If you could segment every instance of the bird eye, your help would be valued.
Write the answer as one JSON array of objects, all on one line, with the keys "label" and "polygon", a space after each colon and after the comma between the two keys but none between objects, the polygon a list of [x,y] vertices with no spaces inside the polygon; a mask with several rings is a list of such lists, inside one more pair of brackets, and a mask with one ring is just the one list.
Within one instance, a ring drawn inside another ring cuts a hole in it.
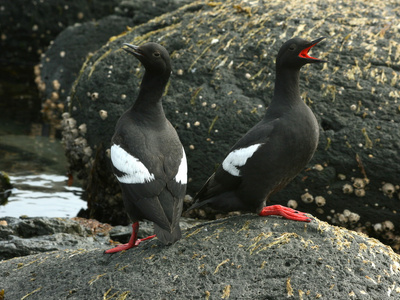
[{"label": "bird eye", "polygon": [[159,52],[155,52],[154,51],[153,56],[158,57],[160,56],[160,53]]},{"label": "bird eye", "polygon": [[294,51],[296,49],[296,45],[295,44],[291,44],[289,48],[289,50]]}]

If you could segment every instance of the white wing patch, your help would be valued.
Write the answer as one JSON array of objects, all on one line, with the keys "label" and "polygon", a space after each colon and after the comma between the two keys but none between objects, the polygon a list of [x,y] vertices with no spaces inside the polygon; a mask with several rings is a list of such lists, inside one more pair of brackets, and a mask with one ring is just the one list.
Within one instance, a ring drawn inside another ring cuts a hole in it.
[{"label": "white wing patch", "polygon": [[175,181],[178,183],[185,184],[187,184],[187,161],[184,149],[182,147],[183,153],[183,154],[179,168],[177,173],[175,177]]},{"label": "white wing patch", "polygon": [[227,172],[234,176],[241,176],[240,174],[240,170],[237,168],[246,164],[246,162],[255,152],[262,144],[263,143],[258,143],[260,144],[255,144],[245,148],[240,148],[233,151],[229,153],[229,154],[224,160],[222,164],[223,169]]},{"label": "white wing patch", "polygon": [[132,156],[121,147],[119,145],[113,144],[111,147],[111,159],[113,166],[117,169],[122,173],[126,174],[122,176],[116,176],[119,182],[127,184],[144,183],[149,182],[155,179],[154,174],[151,174],[143,163],[139,161],[136,157]]}]

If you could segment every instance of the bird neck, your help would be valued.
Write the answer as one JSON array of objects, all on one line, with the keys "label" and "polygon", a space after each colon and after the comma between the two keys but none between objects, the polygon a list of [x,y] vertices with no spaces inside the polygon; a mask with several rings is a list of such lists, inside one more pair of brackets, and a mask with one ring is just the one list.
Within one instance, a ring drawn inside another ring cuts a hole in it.
[{"label": "bird neck", "polygon": [[275,82],[274,95],[271,104],[272,105],[276,104],[280,106],[284,106],[288,105],[291,106],[301,100],[299,86],[300,70],[298,69],[281,68],[276,70],[276,78]]},{"label": "bird neck", "polygon": [[169,78],[170,77],[166,78],[162,76],[155,76],[148,74],[146,71],[141,83],[139,94],[134,104],[131,109],[134,113],[139,113],[144,116],[147,115],[153,119],[157,119],[157,115],[166,118],[162,107],[161,99],[165,89],[167,83]]}]

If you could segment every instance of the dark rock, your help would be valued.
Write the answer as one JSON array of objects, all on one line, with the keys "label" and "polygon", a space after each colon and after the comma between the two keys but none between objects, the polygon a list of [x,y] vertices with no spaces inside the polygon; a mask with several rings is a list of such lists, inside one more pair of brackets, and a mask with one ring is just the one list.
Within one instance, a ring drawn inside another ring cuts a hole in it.
[{"label": "dark rock", "polygon": [[13,186],[12,185],[10,182],[10,179],[7,173],[0,171],[0,205],[5,205],[7,202],[8,197],[11,195]]},{"label": "dark rock", "polygon": [[67,27],[77,22],[84,22],[102,17],[114,13],[114,7],[122,0],[114,0],[110,1],[102,0],[87,1],[83,2],[78,0],[50,1],[36,1],[28,2],[21,0],[1,2],[0,17],[4,26],[2,29],[2,37],[0,41],[0,48],[3,54],[1,58],[1,62],[15,65],[24,64],[30,64],[32,67],[38,60],[38,55],[44,52],[51,41],[63,30]]},{"label": "dark rock", "polygon": [[44,121],[51,124],[53,130],[58,129],[61,118],[61,114],[64,110],[64,105],[73,83],[79,75],[79,72],[88,55],[95,51],[107,42],[111,37],[124,31],[127,27],[133,25],[129,18],[116,16],[109,16],[96,21],[87,22],[70,26],[60,33],[43,56],[41,60],[40,68],[35,69],[37,74],[36,81],[43,98],[43,111]]},{"label": "dark rock", "polygon": [[173,11],[176,9],[192,2],[188,0],[166,0],[144,1],[141,2],[133,0],[122,0],[119,4],[115,9],[116,14],[127,17],[131,18],[134,25],[145,23],[151,19],[161,15],[165,13]]},{"label": "dark rock", "polygon": [[59,33],[70,25],[100,18],[114,13],[114,7],[122,0],[102,0],[84,1],[76,0],[30,1],[16,0],[14,1],[2,1],[0,5],[0,17],[2,26],[0,42],[0,118],[11,118],[15,121],[26,122],[40,122],[40,99],[34,81],[33,66],[39,63],[40,55],[45,52],[49,44]]},{"label": "dark rock", "polygon": [[54,218],[17,218],[7,217],[2,219],[7,225],[0,226],[0,260],[7,259],[19,256],[24,256],[43,252],[66,249],[77,248],[93,249],[94,248],[107,248],[109,237],[105,235],[95,235],[88,229],[82,226],[76,221],[70,219]]},{"label": "dark rock", "polygon": [[[190,2],[187,0],[163,0],[139,2],[132,0],[94,0],[90,1],[68,0],[46,1],[36,1],[28,2],[21,0],[3,1],[0,5],[0,17],[2,21],[2,33],[0,41],[0,49],[2,54],[0,58],[1,66],[12,65],[30,65],[31,69],[38,61],[38,56],[45,52],[51,41],[61,32],[69,26],[79,23],[84,23],[89,21],[98,20],[106,16],[113,15],[129,18],[131,21],[127,25],[144,23],[150,19],[177,8]],[[112,23],[109,28],[113,27]]]},{"label": "dark rock", "polygon": [[171,246],[164,246],[156,239],[142,243],[139,247],[114,255],[104,255],[100,249],[85,249],[65,250],[18,258],[0,262],[0,271],[5,299],[19,299],[28,295],[35,299],[101,299],[113,296],[122,299],[229,299],[398,299],[400,292],[400,258],[388,247],[373,239],[317,220],[311,223],[295,222],[273,217],[261,218],[251,214],[206,223],[192,228],[184,232],[184,238]]},{"label": "dark rock", "polygon": [[[105,216],[105,221],[115,223],[118,213],[111,210],[122,206],[119,189],[111,173],[107,151],[117,118],[132,104],[136,97],[143,69],[120,49],[123,41],[139,44],[149,41],[159,42],[168,49],[172,57],[173,73],[164,100],[166,114],[176,128],[187,153],[190,179],[187,192],[194,194],[211,174],[231,145],[262,117],[271,98],[274,84],[274,62],[278,49],[284,41],[295,35],[310,39],[327,36],[326,41],[313,50],[320,52],[316,56],[328,59],[328,64],[307,66],[301,70],[301,89],[304,99],[316,115],[321,126],[321,136],[318,150],[308,168],[297,177],[289,186],[271,199],[275,203],[287,205],[289,199],[296,200],[298,209],[309,212],[332,223],[362,231],[379,238],[399,250],[400,244],[400,228],[398,213],[400,168],[396,168],[400,146],[399,85],[397,60],[399,49],[399,14],[393,3],[363,2],[342,3],[339,11],[335,3],[295,2],[266,2],[262,4],[242,6],[231,0],[207,5],[197,2],[138,26],[103,47],[88,60],[71,95],[70,115],[64,115],[64,137],[71,169],[78,172],[79,177],[86,179],[85,188],[88,192],[89,214]],[[307,192],[314,197],[323,197],[325,201],[302,202],[301,195]],[[84,123],[87,130],[86,136],[76,136],[76,129]],[[394,187],[391,193],[383,192],[384,183],[390,183]],[[353,187],[353,192],[345,194],[342,189],[346,183]],[[100,118],[99,110],[107,111],[107,119]],[[361,19],[354,11],[361,13],[366,17]],[[109,66],[114,69],[109,74]]]},{"label": "dark rock", "polygon": [[[68,27],[59,34],[41,58],[41,64],[35,68],[36,77],[35,81],[37,84],[42,96],[43,104],[44,121],[50,123],[53,131],[59,128],[60,117],[74,81],[79,76],[79,72],[86,59],[102,46],[129,28],[147,21],[166,12],[173,10],[191,1],[185,0],[178,0],[172,1],[163,0],[147,2],[139,2],[131,0],[129,1],[122,1],[115,8],[116,14],[105,17],[98,20],[81,23],[77,23]],[[112,66],[109,66],[109,73],[112,74]]]},{"label": "dark rock", "polygon": [[[46,218],[42,217],[32,218],[19,218],[5,217],[0,220],[0,260],[57,250],[74,249],[108,249],[112,247],[110,240],[123,243],[128,242],[132,230],[130,226],[120,226],[112,227],[108,224],[103,224],[95,220],[79,218],[70,219],[58,218]],[[138,237],[143,238],[154,234],[152,222],[141,222]],[[184,230],[200,223],[189,219],[182,219],[181,228]]]}]

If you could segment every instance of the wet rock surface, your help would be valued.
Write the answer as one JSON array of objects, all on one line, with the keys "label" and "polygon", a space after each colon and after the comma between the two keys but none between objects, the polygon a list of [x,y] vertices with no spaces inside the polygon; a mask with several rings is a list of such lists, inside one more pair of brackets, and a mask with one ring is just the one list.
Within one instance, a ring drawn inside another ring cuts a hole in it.
[{"label": "wet rock surface", "polygon": [[[271,198],[271,202],[294,206],[335,224],[362,231],[380,239],[398,251],[400,246],[398,213],[400,174],[397,166],[397,153],[400,148],[399,85],[397,62],[400,54],[398,11],[393,9],[394,2],[355,2],[351,4],[342,3],[339,10],[334,0],[323,3],[287,1],[279,1],[262,3],[244,2],[240,5],[230,1],[206,4],[200,0],[137,26],[105,45],[87,60],[79,78],[72,90],[70,104],[62,122],[67,153],[72,171],[85,180],[89,208],[85,216],[116,224],[129,222],[121,211],[122,203],[118,186],[111,173],[108,152],[115,123],[119,117],[135,100],[144,70],[137,61],[120,50],[123,42],[139,44],[149,41],[159,42],[169,50],[173,65],[173,73],[164,98],[164,105],[167,116],[176,128],[187,153],[189,168],[188,192],[194,195],[220,162],[230,146],[262,117],[272,96],[275,75],[274,62],[277,51],[284,41],[295,35],[310,39],[326,36],[326,40],[313,50],[313,56],[327,59],[328,63],[319,66],[311,65],[302,68],[300,86],[304,101],[311,107],[318,119],[321,129],[319,147],[309,166],[286,188]],[[212,212],[204,214],[208,218],[216,216]],[[363,15],[354,14],[355,9]]]},{"label": "wet rock surface", "polygon": [[205,223],[185,231],[181,240],[169,247],[162,246],[157,239],[142,243],[139,247],[113,255],[104,255],[100,249],[73,249],[56,251],[12,259],[0,262],[1,284],[6,299],[18,299],[28,295],[35,300],[50,297],[57,299],[98,299],[102,298],[121,299],[186,299],[190,298],[223,299],[368,299],[397,299],[400,295],[400,257],[388,247],[373,239],[317,220],[307,224],[272,217],[264,218],[253,215],[244,215]]}]

